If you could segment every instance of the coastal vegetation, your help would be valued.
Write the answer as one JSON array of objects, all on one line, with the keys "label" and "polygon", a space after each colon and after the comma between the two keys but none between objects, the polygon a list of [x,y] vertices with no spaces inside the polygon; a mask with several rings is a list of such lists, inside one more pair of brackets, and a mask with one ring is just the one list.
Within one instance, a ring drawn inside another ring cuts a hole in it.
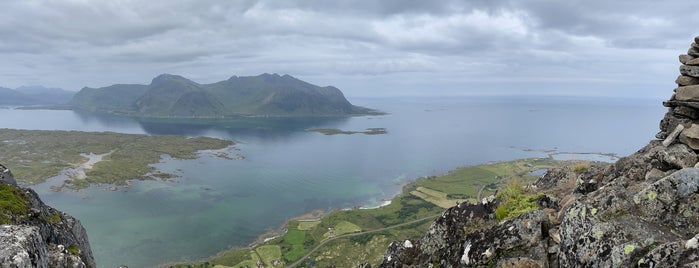
[{"label": "coastal vegetation", "polygon": [[[385,250],[392,241],[402,241],[406,239],[418,239],[425,233],[432,221],[444,211],[444,207],[448,207],[464,201],[475,202],[481,198],[494,194],[501,188],[507,197],[515,193],[523,195],[521,189],[523,184],[532,182],[538,178],[531,172],[571,164],[569,161],[557,161],[550,158],[534,158],[513,161],[463,167],[443,175],[420,178],[404,187],[402,192],[386,205],[371,209],[358,208],[334,211],[315,219],[291,220],[285,225],[286,232],[274,238],[258,243],[250,248],[236,249],[224,252],[199,263],[175,264],[169,267],[240,267],[251,266],[261,259],[266,267],[283,267],[287,266],[304,267],[316,266],[355,267],[361,262],[380,263]],[[260,252],[273,251],[275,255],[278,249],[281,256],[277,265],[269,263]]]},{"label": "coastal vegetation", "polygon": [[43,182],[49,178],[61,175],[68,177],[64,182],[62,187],[81,189],[93,184],[104,183],[122,185],[133,179],[167,179],[173,175],[162,173],[151,165],[159,162],[164,155],[179,159],[195,159],[201,150],[223,149],[233,145],[232,141],[203,137],[190,138],[179,136],[158,136],[96,132],[25,130],[0,129],[0,162],[12,168],[13,172],[20,182],[29,185]]}]

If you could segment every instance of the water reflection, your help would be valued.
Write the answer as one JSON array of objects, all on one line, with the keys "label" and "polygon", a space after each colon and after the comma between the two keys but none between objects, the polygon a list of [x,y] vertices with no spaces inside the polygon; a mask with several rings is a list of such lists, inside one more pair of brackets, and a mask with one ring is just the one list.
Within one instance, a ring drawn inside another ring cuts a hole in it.
[{"label": "water reflection", "polygon": [[278,117],[274,118],[256,117],[217,119],[185,119],[137,118],[100,113],[92,113],[81,111],[72,111],[84,125],[99,125],[122,129],[137,126],[142,130],[144,134],[157,135],[209,136],[221,138],[240,137],[240,138],[271,139],[276,140],[289,138],[312,127],[321,128],[340,128],[351,118],[347,117],[302,117],[284,118]]}]

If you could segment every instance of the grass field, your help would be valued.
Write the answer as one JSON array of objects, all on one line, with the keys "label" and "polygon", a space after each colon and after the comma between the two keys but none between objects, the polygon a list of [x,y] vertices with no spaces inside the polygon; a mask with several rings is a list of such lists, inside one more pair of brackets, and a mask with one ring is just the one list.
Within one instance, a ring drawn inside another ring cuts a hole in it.
[{"label": "grass field", "polygon": [[281,254],[281,250],[279,246],[275,245],[262,245],[264,246],[257,247],[255,250],[260,259],[261,259],[266,266],[274,266],[273,264],[275,260],[281,260],[282,255]]},{"label": "grass field", "polygon": [[360,232],[361,228],[358,226],[350,222],[346,221],[339,221],[335,226],[329,227],[329,231],[324,234],[323,235],[324,240],[325,239],[338,236],[349,233]]},{"label": "grass field", "polygon": [[317,220],[313,221],[299,221],[297,229],[299,230],[303,230],[304,231],[309,230],[321,223],[321,221],[320,220]]},{"label": "grass field", "polygon": [[447,193],[442,192],[423,187],[419,187],[409,193],[420,198],[426,201],[445,209],[455,205],[457,202],[461,202],[468,201],[475,202],[475,198],[464,199],[454,198],[449,198]]}]

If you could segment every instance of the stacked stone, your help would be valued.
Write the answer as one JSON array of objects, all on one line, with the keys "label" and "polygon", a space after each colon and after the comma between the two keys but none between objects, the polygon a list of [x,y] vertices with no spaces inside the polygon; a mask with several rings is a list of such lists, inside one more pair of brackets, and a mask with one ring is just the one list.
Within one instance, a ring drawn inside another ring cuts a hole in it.
[{"label": "stacked stone", "polygon": [[680,142],[685,144],[695,150],[699,150],[699,36],[697,36],[686,54],[679,55],[679,60],[681,64],[679,69],[680,75],[675,81],[678,86],[674,91],[675,93],[668,101],[663,102],[663,105],[670,108],[660,123],[661,132],[655,136],[660,139],[665,139],[664,145],[668,145],[673,142],[678,136]]}]

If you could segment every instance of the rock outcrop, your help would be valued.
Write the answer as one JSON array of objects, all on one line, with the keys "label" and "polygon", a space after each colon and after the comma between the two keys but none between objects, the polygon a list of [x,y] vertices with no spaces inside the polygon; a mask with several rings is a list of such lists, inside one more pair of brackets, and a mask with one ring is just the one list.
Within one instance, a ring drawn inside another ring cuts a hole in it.
[{"label": "rock outcrop", "polygon": [[392,242],[379,267],[699,267],[699,168],[697,152],[699,148],[699,36],[686,54],[680,55],[680,76],[675,80],[678,86],[669,100],[662,104],[670,109],[660,123],[660,131],[649,144],[635,153],[604,168],[594,166],[585,171],[566,168],[551,170],[529,188],[540,195],[538,202],[539,208],[501,222],[495,220],[494,212],[499,201],[475,205],[463,204],[450,208],[431,225],[427,234],[407,247],[405,242]]},{"label": "rock outcrop", "polygon": [[2,199],[0,205],[0,267],[96,267],[85,230],[78,220],[44,204],[32,189],[18,187],[9,169],[4,166],[0,165],[0,195]]}]

